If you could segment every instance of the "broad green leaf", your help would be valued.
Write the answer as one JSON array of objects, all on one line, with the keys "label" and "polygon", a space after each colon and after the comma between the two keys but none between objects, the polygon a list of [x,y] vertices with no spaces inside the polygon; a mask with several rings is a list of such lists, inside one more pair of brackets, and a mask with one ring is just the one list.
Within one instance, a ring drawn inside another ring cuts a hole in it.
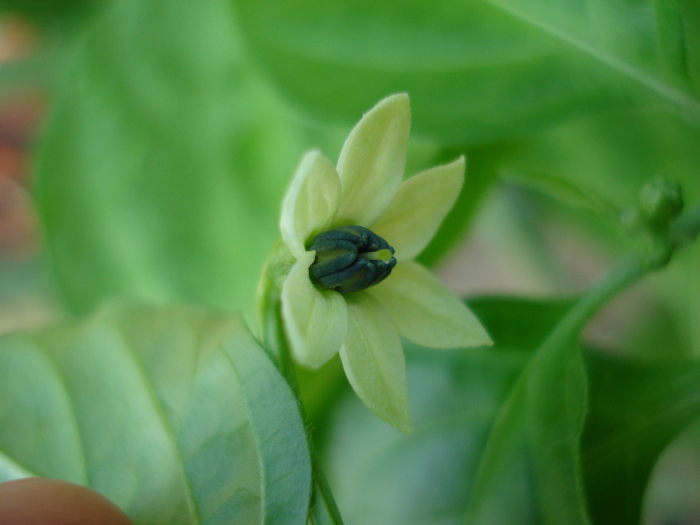
[{"label": "broad green leaf", "polygon": [[555,299],[541,300],[519,297],[487,297],[468,299],[468,304],[487,329],[497,348],[512,350],[532,352],[539,346],[554,328],[573,303],[572,299]]},{"label": "broad green leaf", "polygon": [[544,194],[554,198],[569,206],[581,209],[616,221],[620,220],[620,211],[600,195],[586,188],[559,177],[544,173],[522,173],[518,174],[505,172],[503,174],[507,181],[526,187],[532,188]]},{"label": "broad green leaf", "polygon": [[330,427],[323,435],[326,439],[326,461],[331,485],[346,525],[434,525],[461,524],[480,456],[491,425],[500,404],[506,396],[524,362],[523,354],[511,352],[497,354],[479,349],[459,350],[445,350],[423,349],[405,342],[408,381],[414,433],[402,433],[376,418],[351,394],[342,397],[335,410]]},{"label": "broad green leaf", "polygon": [[614,106],[661,101],[699,124],[698,59],[691,34],[699,28],[691,0],[672,2],[669,8],[651,0],[572,0],[557,2],[542,0],[490,0],[482,2],[447,1],[443,2],[396,0],[381,2],[358,0],[342,2],[311,1],[299,3],[233,1],[242,18],[244,30],[255,56],[261,60],[280,87],[304,109],[322,118],[334,117],[348,119],[388,93],[405,91],[411,95],[414,128],[451,144],[476,144],[524,136],[558,121]]},{"label": "broad green leaf", "polygon": [[[378,525],[407,524],[437,525],[462,523],[478,465],[490,429],[501,405],[507,397],[532,350],[556,324],[569,303],[509,298],[482,298],[469,301],[469,305],[495,341],[494,347],[479,349],[440,350],[427,349],[405,342],[410,403],[415,431],[409,434],[399,432],[370,414],[353,395],[343,397],[327,431],[322,433],[331,484],[346,524]],[[517,504],[519,495],[511,492],[508,506]],[[519,335],[528,335],[521,346],[513,346]],[[523,334],[523,327],[531,327],[531,334]]]},{"label": "broad green leaf", "polygon": [[[502,173],[531,181],[535,186],[544,179],[562,179],[564,184],[586,189],[611,201],[614,206],[623,209],[635,203],[640,186],[661,174],[682,184],[686,197],[691,198],[700,188],[697,166],[700,162],[700,130],[672,115],[654,110],[616,111],[607,114],[591,116],[561,124],[507,152],[501,159]],[[569,201],[574,197],[569,192]]]},{"label": "broad green leaf", "polygon": [[585,471],[586,488],[592,520],[598,525],[635,525],[640,523],[643,497],[651,470],[664,449],[686,426],[700,416],[700,362],[687,360],[665,361],[626,361],[602,354],[589,353],[586,360],[590,379],[590,411],[584,431],[582,455]]},{"label": "broad green leaf", "polygon": [[[668,442],[689,422],[698,409],[698,364],[690,361],[635,362],[585,353],[586,377],[591,395],[583,435],[577,446],[568,438],[581,432],[562,432],[561,426],[580,428],[583,414],[566,408],[581,407],[582,371],[580,353],[558,352],[554,345],[530,358],[544,336],[554,328],[570,301],[535,301],[518,298],[483,298],[469,303],[496,341],[493,348],[437,352],[408,344],[406,350],[408,383],[415,433],[402,434],[373,418],[351,394],[342,399],[327,433],[323,433],[333,489],[348,525],[400,524],[441,525],[469,523],[518,524],[565,523],[586,517],[582,508],[571,512],[560,505],[571,491],[584,490],[580,483],[559,482],[563,478],[584,476],[586,499],[593,523],[637,523],[627,511],[639,512],[643,487],[652,465]],[[519,348],[516,337],[529,325],[534,333]],[[571,448],[579,448],[580,457],[571,457]],[[555,397],[554,387],[562,389],[565,395]],[[472,514],[465,522],[465,512],[470,504]]]},{"label": "broad green leaf", "polygon": [[29,476],[54,477],[89,486],[107,496],[129,514],[136,524],[305,523],[311,485],[310,460],[303,423],[292,391],[239,318],[182,307],[162,309],[142,306],[111,306],[88,320],[41,332],[14,335],[0,339],[0,481]]},{"label": "broad green leaf", "polygon": [[162,302],[182,300],[249,312],[257,277],[277,235],[281,197],[304,148],[304,134],[289,122],[276,98],[243,60],[229,6],[217,0],[192,3],[181,0],[122,0],[112,2],[76,51],[72,62],[68,65],[40,153],[36,191],[53,266],[69,304],[77,311],[88,311],[105,296],[134,296]]},{"label": "broad green leaf", "polygon": [[576,339],[578,333],[569,333],[547,339],[528,363],[498,414],[481,458],[466,514],[466,522],[474,525],[499,523],[518,524],[590,524],[585,504],[580,461],[580,440],[586,407],[586,384],[583,363]]}]

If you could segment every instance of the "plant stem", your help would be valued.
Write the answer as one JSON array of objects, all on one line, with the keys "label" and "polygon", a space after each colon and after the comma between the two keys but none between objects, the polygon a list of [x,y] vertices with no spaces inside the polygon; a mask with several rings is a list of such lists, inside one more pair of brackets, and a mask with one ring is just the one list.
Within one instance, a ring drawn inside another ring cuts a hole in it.
[{"label": "plant stem", "polygon": [[[308,422],[302,402],[295,367],[283,327],[281,315],[281,307],[278,296],[274,299],[271,294],[267,297],[272,299],[266,306],[274,311],[274,315],[266,316],[267,322],[274,322],[274,327],[264,327],[263,332],[266,336],[265,341],[265,346],[274,346],[273,351],[278,360],[278,368],[290,386],[296,398],[300,412],[304,421]],[[310,426],[307,424],[307,436],[312,465],[313,481],[313,490],[309,516],[311,523],[319,525],[343,525],[343,521],[329,485],[317,458],[311,434],[309,430]]]},{"label": "plant stem", "polygon": [[615,295],[648,273],[662,268],[667,265],[675,252],[679,249],[694,241],[700,233],[700,205],[680,218],[669,231],[667,239],[660,241],[655,254],[634,254],[622,260],[617,267],[587,291],[572,307],[559,324],[550,337],[553,338],[562,333],[578,333],[592,316]]}]

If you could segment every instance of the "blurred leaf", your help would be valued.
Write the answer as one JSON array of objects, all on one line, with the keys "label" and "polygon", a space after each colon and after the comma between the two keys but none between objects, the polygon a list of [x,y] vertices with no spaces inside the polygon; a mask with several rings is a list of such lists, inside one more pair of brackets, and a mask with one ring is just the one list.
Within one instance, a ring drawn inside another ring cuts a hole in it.
[{"label": "blurred leaf", "polygon": [[79,29],[81,25],[87,22],[108,0],[0,0],[0,25],[9,18],[16,20],[20,18],[29,22],[41,33],[37,36],[46,43],[56,43],[63,38],[70,39],[72,30]]},{"label": "blurred leaf", "polygon": [[696,125],[700,124],[700,104],[697,93],[700,58],[693,48],[693,34],[700,26],[692,0],[662,3],[645,0],[571,0],[560,2],[541,0],[490,0],[486,2],[399,0],[376,2],[370,0],[283,2],[266,1],[250,2],[234,0],[253,50],[288,95],[315,116],[351,119],[388,93],[406,91],[412,96],[414,129],[440,138],[448,144],[475,144],[520,137],[568,118],[614,106],[660,101],[686,114]]},{"label": "blurred leaf", "polygon": [[598,525],[635,525],[640,523],[643,497],[651,470],[664,449],[685,427],[700,415],[700,363],[688,360],[664,362],[634,362],[591,352],[587,357],[590,382],[590,410],[583,436],[583,460],[585,468],[586,487],[592,519]]},{"label": "blurred leaf", "polygon": [[577,341],[578,333],[574,331],[556,331],[543,344],[529,362],[498,413],[480,462],[465,519],[469,524],[525,524],[536,523],[556,525],[589,523],[583,490],[580,456],[580,440],[586,408],[586,382],[582,360]]},{"label": "blurred leaf", "polygon": [[304,135],[286,119],[279,105],[266,87],[241,60],[234,25],[226,5],[215,0],[194,4],[181,0],[126,0],[114,2],[91,32],[65,73],[59,98],[41,150],[36,191],[54,267],[70,305],[77,311],[89,310],[105,296],[136,296],[158,301],[184,300],[249,311],[259,271],[276,237],[280,198],[304,146]]},{"label": "blurred leaf", "polygon": [[342,515],[347,525],[426,525],[461,524],[481,452],[497,409],[513,383],[524,360],[523,355],[494,355],[482,350],[439,351],[422,349],[406,344],[407,370],[413,422],[415,431],[409,434],[401,433],[375,417],[352,395],[344,396],[338,406],[326,439],[326,452],[330,482]]},{"label": "blurred leaf", "polygon": [[[542,301],[491,297],[469,301],[469,306],[479,318],[495,342],[494,349],[441,350],[427,349],[405,342],[410,401],[415,432],[404,435],[371,415],[353,395],[346,396],[338,407],[332,425],[324,435],[332,486],[346,523],[367,525],[416,524],[435,525],[463,523],[465,511],[478,465],[491,427],[501,405],[507,397],[530,353],[553,328],[569,303],[564,301]],[[515,503],[518,494],[511,494],[508,506]],[[519,340],[524,342],[523,346],[511,346]]]},{"label": "blurred leaf", "polygon": [[506,172],[502,174],[507,181],[522,186],[534,189],[563,203],[616,221],[620,220],[620,211],[599,194],[559,177],[545,173],[510,173]]},{"label": "blurred leaf", "polygon": [[541,300],[519,297],[487,297],[468,299],[469,307],[473,310],[494,340],[495,348],[532,352],[538,347],[556,326],[563,316],[573,304],[573,299],[551,299]]},{"label": "blurred leaf", "polygon": [[[587,353],[585,377],[579,352],[562,351],[565,345],[546,345],[529,361],[531,354],[562,317],[570,301],[535,301],[519,298],[483,298],[469,303],[497,342],[494,348],[435,352],[406,343],[408,378],[415,433],[403,435],[370,415],[353,396],[345,396],[325,440],[334,490],[348,525],[399,524],[448,525],[465,523],[465,511],[472,502],[466,523],[488,523],[497,525],[587,522],[585,505],[563,505],[565,501],[583,502],[579,470],[583,469],[586,497],[594,523],[639,523],[631,517],[640,510],[642,492],[652,466],[669,441],[698,413],[698,377],[700,365],[691,361],[633,362]],[[586,375],[591,393],[584,426],[583,415]],[[518,348],[517,336],[532,327],[531,339]]]},{"label": "blurred leaf", "polygon": [[2,58],[0,62],[0,97],[11,99],[19,94],[24,95],[28,92],[45,95],[54,88],[59,72],[59,64],[65,60],[64,54],[71,48],[75,35],[80,33],[99,10],[103,2],[98,0],[78,1],[4,1],[0,0],[0,43]]},{"label": "blurred leaf", "polygon": [[596,194],[605,196],[616,207],[625,208],[635,203],[640,187],[649,180],[661,175],[681,183],[688,197],[693,198],[700,189],[698,170],[700,163],[700,130],[678,118],[656,110],[638,110],[634,111],[617,111],[575,120],[557,126],[508,151],[502,160],[503,171],[521,179],[534,179],[535,184],[541,175],[563,180],[565,184],[588,189]]},{"label": "blurred leaf", "polygon": [[305,523],[311,479],[305,431],[294,396],[261,347],[250,336],[240,319],[188,308],[110,307],[88,321],[39,333],[6,337],[0,341],[0,481],[31,475],[54,477],[89,486],[113,500],[137,523]]}]

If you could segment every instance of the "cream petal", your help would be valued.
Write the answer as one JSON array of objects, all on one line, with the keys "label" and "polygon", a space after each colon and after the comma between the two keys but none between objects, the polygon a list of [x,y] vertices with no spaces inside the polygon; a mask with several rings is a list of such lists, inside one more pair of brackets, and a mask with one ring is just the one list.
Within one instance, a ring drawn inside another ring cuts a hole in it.
[{"label": "cream petal", "polygon": [[338,172],[341,178],[342,194],[340,207],[335,223],[340,224],[354,224],[369,227],[383,214],[389,205],[403,177],[408,138],[410,129],[410,108],[408,94],[396,94],[382,100],[364,116],[351,132],[342,149],[338,163]]},{"label": "cream petal", "polygon": [[386,240],[396,251],[396,257],[398,261],[412,260],[421,252],[433,237],[446,215],[452,208],[459,194],[464,179],[465,159],[461,157],[454,162],[424,171],[403,182],[389,208],[372,229],[375,233]]},{"label": "cream petal", "polygon": [[317,369],[337,353],[346,335],[347,313],[345,301],[339,292],[332,291],[319,291],[311,282],[308,269],[315,259],[315,252],[306,252],[302,258],[293,266],[282,287],[281,300],[284,325],[292,353],[299,363]]},{"label": "cream petal", "polygon": [[310,237],[329,229],[338,209],[341,192],[340,179],[332,163],[318,151],[310,151],[304,155],[296,171],[283,200],[280,227],[282,237],[292,253],[299,260],[305,252],[305,246]]},{"label": "cream petal", "polygon": [[377,415],[400,430],[408,432],[412,430],[410,419],[404,356],[400,340],[387,313],[372,297],[363,292],[347,295],[348,324],[345,342],[339,352],[348,380],[361,400]]},{"label": "cream petal", "polygon": [[367,290],[387,310],[401,335],[418,344],[434,348],[452,348],[491,345],[492,341],[479,321],[464,304],[445,287],[432,273],[416,262],[410,261],[397,264],[392,273],[386,280]]}]

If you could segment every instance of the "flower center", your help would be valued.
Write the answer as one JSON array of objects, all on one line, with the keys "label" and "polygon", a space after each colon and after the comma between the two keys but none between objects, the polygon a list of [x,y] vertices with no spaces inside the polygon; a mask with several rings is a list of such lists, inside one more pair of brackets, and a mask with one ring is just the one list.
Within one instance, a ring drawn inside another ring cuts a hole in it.
[{"label": "flower center", "polygon": [[389,276],[397,261],[393,256],[394,250],[386,241],[368,229],[360,226],[345,226],[324,232],[315,237],[308,249],[316,252],[316,259],[309,269],[312,279],[324,288],[332,289],[344,294],[366,289],[382,281]]}]

